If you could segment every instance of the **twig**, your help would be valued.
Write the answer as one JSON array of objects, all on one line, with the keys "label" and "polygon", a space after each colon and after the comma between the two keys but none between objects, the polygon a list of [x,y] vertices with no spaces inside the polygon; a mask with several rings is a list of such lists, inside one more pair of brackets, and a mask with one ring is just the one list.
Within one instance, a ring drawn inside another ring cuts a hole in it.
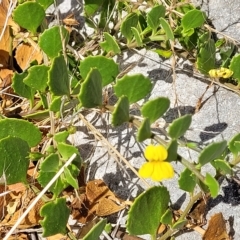
[{"label": "twig", "polygon": [[64,171],[64,169],[68,166],[69,166],[76,156],[75,152],[69,159],[56,174],[52,179],[39,194],[34,200],[28,207],[21,217],[19,218],[18,219],[14,225],[3,239],[3,240],[7,240],[14,232],[15,230],[22,221],[27,215],[30,211],[43,196],[49,189],[53,184],[60,176]]}]

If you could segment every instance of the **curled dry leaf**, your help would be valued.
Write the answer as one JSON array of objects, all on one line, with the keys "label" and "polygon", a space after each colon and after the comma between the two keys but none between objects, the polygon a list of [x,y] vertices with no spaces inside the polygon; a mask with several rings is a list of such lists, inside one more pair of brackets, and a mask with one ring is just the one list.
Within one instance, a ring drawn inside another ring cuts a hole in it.
[{"label": "curled dry leaf", "polygon": [[225,220],[224,219],[222,213],[218,213],[211,217],[211,218],[209,221],[208,227],[203,237],[203,240],[230,240],[230,238],[228,234],[227,233]]},{"label": "curled dry leaf", "polygon": [[[0,68],[5,68],[9,67],[9,58],[11,54],[11,43],[10,28],[11,27],[7,26],[4,32],[0,41]],[[0,35],[4,29],[0,25]],[[0,15],[1,17],[1,12]]]},{"label": "curled dry leaf", "polygon": [[23,43],[19,45],[16,50],[16,53],[15,57],[18,64],[23,71],[29,67],[31,62],[35,60],[40,64],[42,61],[43,57],[41,52],[39,48],[36,44],[33,43],[34,45],[27,43]]}]

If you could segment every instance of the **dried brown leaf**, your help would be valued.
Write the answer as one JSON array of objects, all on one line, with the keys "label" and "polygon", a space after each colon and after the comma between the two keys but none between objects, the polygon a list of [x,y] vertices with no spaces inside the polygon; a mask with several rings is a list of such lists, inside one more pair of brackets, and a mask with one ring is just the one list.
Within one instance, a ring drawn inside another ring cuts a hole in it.
[{"label": "dried brown leaf", "polygon": [[35,60],[37,60],[37,61],[39,65],[42,61],[43,57],[41,52],[38,46],[34,45],[36,46],[31,45],[28,43],[23,43],[17,46],[16,53],[15,57],[18,64],[22,70],[24,70],[29,67],[31,62]]},{"label": "dried brown leaf", "polygon": [[222,213],[218,213],[211,217],[211,218],[209,221],[208,227],[203,237],[203,240],[230,240],[230,238],[228,234],[227,233],[225,220],[224,219]]}]

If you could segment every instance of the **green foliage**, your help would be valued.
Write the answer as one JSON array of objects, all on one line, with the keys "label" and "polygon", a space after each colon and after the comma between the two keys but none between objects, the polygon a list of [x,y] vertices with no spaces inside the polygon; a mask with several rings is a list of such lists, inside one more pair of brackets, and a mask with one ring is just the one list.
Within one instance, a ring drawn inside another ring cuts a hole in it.
[{"label": "green foliage", "polygon": [[92,68],[89,72],[86,78],[82,84],[79,95],[79,99],[83,107],[89,108],[96,107],[100,107],[102,104],[102,78],[100,73],[98,69],[96,68]]},{"label": "green foliage", "polygon": [[49,80],[48,82],[49,88],[52,94],[56,96],[61,96],[65,95],[69,96],[70,92],[70,88],[68,75],[68,71],[66,63],[64,59],[63,55],[59,55],[59,56],[54,58],[50,69],[49,72]]},{"label": "green foliage", "polygon": [[28,156],[30,149],[28,143],[21,138],[13,136],[7,136],[9,137],[2,138],[0,141],[1,160],[0,163],[0,176],[4,176],[6,180],[6,184],[14,184],[19,182],[26,183],[27,183],[26,176],[27,178],[27,172],[29,164]]},{"label": "green foliage", "polygon": [[149,234],[153,235],[155,234],[160,223],[160,221],[167,209],[170,199],[169,193],[165,187],[157,186],[159,187],[153,187],[149,189],[145,192],[139,195],[135,200],[129,211],[129,215],[127,225],[127,229],[130,234],[139,235],[145,234]]},{"label": "green foliage", "polygon": [[229,68],[229,69],[233,71],[233,78],[235,78],[238,82],[239,84],[240,82],[240,70],[239,66],[240,64],[240,54],[239,54],[235,56],[234,56],[231,61]]},{"label": "green foliage", "polygon": [[46,90],[48,79],[48,73],[49,67],[44,65],[35,65],[28,69],[28,76],[23,79],[23,83],[32,88],[40,91],[43,92]]},{"label": "green foliage", "polygon": [[138,130],[137,135],[137,139],[140,143],[141,142],[147,139],[152,137],[153,133],[152,135],[151,129],[150,122],[149,118],[145,118],[142,123]]},{"label": "green foliage", "polygon": [[123,97],[120,97],[117,103],[113,112],[112,113],[112,125],[114,126],[118,126],[124,123],[124,122],[128,122],[130,118],[129,115],[129,102],[127,97],[125,96],[121,96]]},{"label": "green foliage", "polygon": [[165,224],[168,225],[166,224],[171,225],[172,223],[173,215],[171,210],[169,209],[167,209],[167,210],[162,216],[160,222],[163,224]]},{"label": "green foliage", "polygon": [[25,2],[25,3],[18,5],[18,7],[14,10],[13,14],[13,18],[16,23],[17,23],[22,27],[26,29],[31,31],[32,33],[36,33],[37,29],[41,24],[45,16],[45,12],[43,7],[39,4],[36,2]]},{"label": "green foliage", "polygon": [[130,103],[133,103],[138,101],[145,97],[150,92],[152,88],[152,84],[149,78],[145,77],[141,74],[136,74],[134,75],[127,75],[122,78],[118,80],[114,87],[115,92],[118,97],[122,97],[120,96],[125,95],[127,96]]},{"label": "green foliage", "polygon": [[120,30],[123,35],[127,40],[127,41],[129,44],[133,36],[133,33],[131,29],[132,27],[136,28],[138,23],[138,15],[135,13],[129,13],[131,14],[127,15],[123,22],[122,22]]},{"label": "green foliage", "polygon": [[180,189],[181,189],[188,192],[192,193],[196,185],[196,180],[195,180],[196,178],[191,171],[187,168],[180,174],[180,177],[178,181]]},{"label": "green foliage", "polygon": [[42,4],[42,7],[46,10],[50,5],[54,3],[54,0],[36,0],[36,2],[40,4],[41,6]]},{"label": "green foliage", "polygon": [[163,28],[166,34],[167,38],[168,39],[169,39],[173,41],[174,39],[174,35],[172,29],[167,21],[163,18],[161,18],[160,21]]},{"label": "green foliage", "polygon": [[41,140],[42,135],[39,129],[32,123],[28,121],[17,119],[11,118],[13,119],[1,119],[0,122],[0,130],[1,128],[0,135],[0,139],[2,139],[8,137],[8,136],[21,138],[23,140],[31,147],[33,147],[37,145]]},{"label": "green foliage", "polygon": [[104,229],[107,223],[107,220],[105,219],[103,219],[99,221],[84,237],[83,240],[88,240],[99,239],[99,237]]},{"label": "green foliage", "polygon": [[115,38],[108,33],[106,32],[104,32],[104,34],[105,42],[100,43],[101,48],[107,52],[114,52],[112,53],[117,54],[121,53],[120,47],[118,45]]},{"label": "green foliage", "polygon": [[187,114],[187,115],[181,117],[173,121],[172,123],[169,127],[168,132],[170,137],[176,139],[182,136],[183,136],[190,126],[192,119],[191,115]]},{"label": "green foliage", "polygon": [[178,148],[178,143],[176,139],[173,139],[170,143],[167,150],[168,150],[168,156],[166,160],[167,161],[171,162],[172,161],[176,161],[178,156],[177,152]]},{"label": "green foliage", "polygon": [[209,188],[211,195],[213,198],[217,197],[219,190],[219,184],[217,180],[211,175],[208,172],[206,175],[205,182],[204,182]]},{"label": "green foliage", "polygon": [[239,144],[235,144],[239,142],[240,142],[240,133],[239,133],[233,137],[228,143],[228,147],[231,152],[232,152],[235,157],[237,156],[240,151],[240,149]]},{"label": "green foliage", "polygon": [[226,149],[227,145],[227,142],[225,141],[221,141],[223,142],[219,142],[213,143],[204,148],[200,154],[198,159],[198,163],[202,166],[220,157]]},{"label": "green foliage", "polygon": [[57,57],[59,53],[63,50],[63,44],[65,45],[68,43],[69,39],[69,32],[63,27],[57,26],[55,26],[51,28],[44,31],[43,34],[41,34],[39,41],[39,45],[42,50],[49,56],[47,57],[53,58]]},{"label": "green foliage", "polygon": [[119,74],[119,69],[117,64],[111,59],[107,58],[103,56],[90,56],[81,61],[79,69],[80,71],[80,73],[83,79],[86,79],[89,73],[89,72],[92,68],[96,68],[99,72],[101,74],[102,80],[102,86],[105,86],[113,82],[118,74]]},{"label": "green foliage", "polygon": [[148,12],[147,17],[147,21],[148,25],[152,28],[154,34],[156,32],[159,27],[160,23],[160,18],[164,18],[166,10],[166,8],[162,5],[157,5],[151,9],[152,10]]},{"label": "green foliage", "polygon": [[40,221],[43,228],[43,237],[46,237],[54,235],[59,233],[64,234],[68,231],[66,227],[67,223],[70,213],[70,209],[67,207],[65,198],[59,198],[55,200],[47,203],[41,208],[40,213],[41,215],[44,219]]},{"label": "green foliage", "polygon": [[168,109],[170,105],[170,100],[167,98],[163,97],[159,97],[159,98],[154,99],[147,102],[142,106],[141,111],[141,112],[144,117],[148,117],[151,123],[155,122],[155,121],[163,115]]}]

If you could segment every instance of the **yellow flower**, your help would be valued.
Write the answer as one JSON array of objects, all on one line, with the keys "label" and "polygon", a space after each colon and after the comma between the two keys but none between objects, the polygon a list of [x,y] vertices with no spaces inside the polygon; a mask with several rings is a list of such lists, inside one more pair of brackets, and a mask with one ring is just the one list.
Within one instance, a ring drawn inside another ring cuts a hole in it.
[{"label": "yellow flower", "polygon": [[160,145],[156,146],[150,145],[146,147],[144,155],[148,161],[149,162],[144,163],[139,170],[139,175],[144,178],[150,178],[155,181],[160,181],[164,179],[172,178],[174,174],[173,168],[169,162],[165,162],[166,159],[168,155],[167,150],[162,146]]},{"label": "yellow flower", "polygon": [[215,78],[228,78],[232,76],[233,75],[233,71],[229,70],[231,69],[221,67],[220,69],[211,69],[209,72],[210,77]]}]

